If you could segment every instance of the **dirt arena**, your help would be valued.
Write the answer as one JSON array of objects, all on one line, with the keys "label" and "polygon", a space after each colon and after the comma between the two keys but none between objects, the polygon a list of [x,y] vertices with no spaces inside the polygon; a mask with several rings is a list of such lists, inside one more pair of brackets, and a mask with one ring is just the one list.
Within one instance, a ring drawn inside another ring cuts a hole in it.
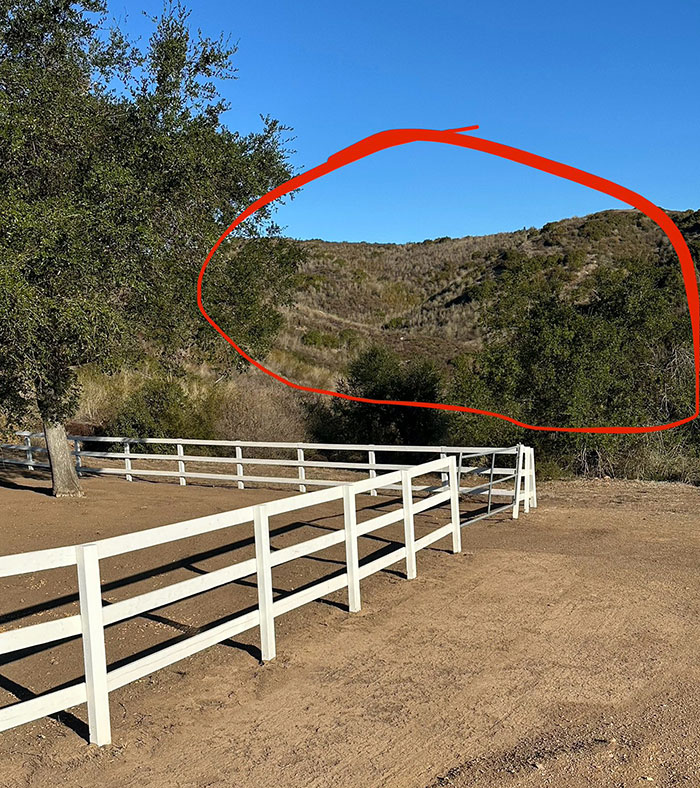
[{"label": "dirt arena", "polygon": [[[448,538],[418,554],[418,578],[405,581],[401,564],[362,580],[362,612],[348,614],[344,591],[276,619],[278,659],[261,666],[256,629],[111,693],[113,745],[100,749],[86,744],[85,706],[0,734],[0,785],[7,786],[106,788],[340,787],[465,788],[700,786],[700,489],[679,485],[605,481],[540,484],[538,509],[515,522],[501,515],[463,529],[463,555],[451,555]],[[85,500],[54,500],[46,495],[46,481],[6,473],[0,481],[0,554],[91,540],[234,508],[290,493],[99,479],[87,480]],[[241,527],[102,561],[105,604],[251,556],[252,528]],[[111,665],[197,630],[256,602],[254,576],[107,629],[107,654]],[[75,610],[75,569],[0,580],[0,630],[46,620]],[[79,640],[35,653],[0,657],[0,706],[33,696],[82,675]],[[278,548],[340,526],[339,507],[328,505],[273,519],[272,545]],[[334,548],[274,569],[275,590],[281,595],[342,568],[343,549]],[[363,539],[363,556],[390,548],[401,532],[395,526]],[[447,519],[446,509],[417,517],[417,536]],[[366,498],[363,505],[383,511],[396,505],[390,498]]]}]

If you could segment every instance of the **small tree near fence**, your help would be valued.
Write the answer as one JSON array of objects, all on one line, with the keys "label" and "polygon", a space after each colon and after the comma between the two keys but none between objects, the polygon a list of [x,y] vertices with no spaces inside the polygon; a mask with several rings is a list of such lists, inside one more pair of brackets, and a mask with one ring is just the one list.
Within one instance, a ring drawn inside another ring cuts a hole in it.
[{"label": "small tree near fence", "polygon": [[[77,369],[87,363],[114,370],[139,349],[164,359],[206,360],[231,365],[224,344],[202,319],[196,307],[195,282],[204,257],[228,223],[251,202],[291,176],[282,125],[266,117],[259,132],[241,136],[222,125],[221,116],[228,107],[218,94],[215,81],[236,76],[232,63],[235,46],[189,33],[187,11],[178,4],[167,4],[146,46],[139,48],[108,22],[102,0],[59,2],[55,0],[17,0],[3,4],[0,14],[0,259],[0,406],[13,422],[34,408],[43,420],[55,496],[81,495],[63,424],[77,406]],[[300,252],[296,245],[279,237],[269,211],[259,211],[242,233],[225,247],[204,282],[203,295],[209,313],[255,355],[263,355],[281,322],[277,308],[291,293]]]}]

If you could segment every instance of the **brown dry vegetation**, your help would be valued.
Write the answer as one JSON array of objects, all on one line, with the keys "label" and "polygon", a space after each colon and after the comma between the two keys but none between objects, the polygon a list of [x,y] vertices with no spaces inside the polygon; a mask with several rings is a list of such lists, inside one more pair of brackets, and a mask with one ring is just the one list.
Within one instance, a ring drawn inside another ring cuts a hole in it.
[{"label": "brown dry vegetation", "polygon": [[[541,228],[476,237],[438,239],[406,244],[380,244],[313,241],[303,242],[309,257],[304,266],[296,305],[286,311],[287,325],[272,361],[303,376],[315,366],[329,375],[343,370],[356,345],[378,341],[400,351],[407,357],[417,354],[445,360],[479,347],[481,339],[475,310],[468,289],[500,274],[502,256],[510,250],[529,255],[567,256],[565,266],[575,273],[578,284],[600,266],[617,266],[624,260],[647,256],[669,243],[659,228],[648,218],[634,210],[616,210],[553,222]],[[312,331],[324,335],[317,346],[304,345],[303,337]],[[355,333],[351,342],[347,341],[347,331]]]}]

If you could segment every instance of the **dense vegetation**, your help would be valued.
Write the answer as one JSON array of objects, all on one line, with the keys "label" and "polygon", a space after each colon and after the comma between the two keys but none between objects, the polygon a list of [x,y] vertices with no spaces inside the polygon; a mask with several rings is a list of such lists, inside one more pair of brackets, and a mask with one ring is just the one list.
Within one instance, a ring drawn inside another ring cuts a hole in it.
[{"label": "dense vegetation", "polygon": [[[373,348],[352,362],[343,390],[358,396],[448,402],[504,413],[527,423],[548,426],[643,426],[671,422],[688,416],[693,410],[694,374],[690,325],[679,264],[668,243],[614,245],[606,258],[592,261],[582,250],[593,241],[606,241],[635,227],[644,228],[644,219],[630,212],[611,212],[577,221],[577,243],[565,244],[573,220],[550,225],[528,236],[543,239],[548,250],[525,244],[488,253],[491,262],[467,283],[448,285],[454,303],[468,304],[476,322],[470,327],[478,341],[471,350],[446,358],[441,370],[434,362],[410,356],[402,365],[398,357]],[[520,441],[536,444],[540,456],[556,468],[574,471],[700,481],[700,431],[697,421],[668,432],[644,436],[620,436],[527,431],[488,417],[459,414],[439,417],[427,411],[337,401],[323,404],[313,423],[318,437],[328,438],[333,431],[347,439],[367,441],[369,435],[401,436],[408,442],[454,443],[470,445],[508,444]],[[698,259],[699,213],[674,215]],[[417,313],[430,314],[430,298]]]}]

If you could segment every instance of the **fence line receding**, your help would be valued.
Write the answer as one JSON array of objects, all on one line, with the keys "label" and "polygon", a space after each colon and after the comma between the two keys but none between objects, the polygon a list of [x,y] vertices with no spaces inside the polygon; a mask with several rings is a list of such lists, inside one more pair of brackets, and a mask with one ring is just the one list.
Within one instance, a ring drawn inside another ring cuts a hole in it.
[{"label": "fence line receding", "polygon": [[[461,552],[461,528],[477,519],[510,509],[515,518],[522,503],[526,512],[537,504],[533,450],[528,447],[403,447],[334,445],[141,439],[137,442],[231,446],[237,451],[232,460],[240,466],[257,458],[243,458],[243,447],[290,448],[297,452],[296,461],[284,462],[300,469],[323,467],[333,469],[369,471],[369,477],[347,483],[309,478],[300,472],[296,480],[263,477],[269,481],[321,486],[323,489],[213,515],[104,539],[99,541],[0,557],[0,578],[71,566],[76,566],[79,613],[59,619],[0,632],[0,654],[46,645],[69,638],[82,636],[85,677],[82,681],[0,709],[0,732],[87,702],[90,741],[103,746],[111,741],[108,693],[195,653],[258,626],[262,660],[276,657],[275,619],[284,613],[345,588],[350,612],[361,610],[361,580],[402,561],[408,578],[416,577],[416,552],[450,535],[452,552]],[[255,557],[107,605],[101,601],[100,560],[246,523],[253,525]],[[257,583],[257,608],[110,670],[105,651],[104,628],[119,622],[255,574]],[[281,549],[270,549],[270,517],[334,501],[342,501],[343,528]],[[277,566],[344,543],[346,571],[274,600],[271,570]],[[358,539],[395,523],[403,523],[403,546],[363,564],[359,560]],[[400,507],[358,523],[356,496],[400,489]],[[368,463],[309,462],[297,453],[309,450],[368,451]],[[439,458],[411,466],[397,466],[385,474],[387,463],[376,463],[373,453],[390,452],[439,453]],[[416,539],[413,516],[440,505],[449,505],[449,522]],[[460,494],[487,496],[486,511],[462,521],[459,506]],[[116,453],[82,451],[78,444],[97,439],[73,436],[81,473],[115,473],[115,469],[87,469],[83,464],[84,458]],[[115,454],[126,463],[118,472],[132,478],[147,473],[129,464],[141,456],[127,450]],[[30,434],[22,434],[27,459],[11,463],[41,467],[35,456],[42,448],[32,445]],[[471,475],[488,477],[485,483],[462,487],[459,479]],[[241,486],[247,481],[261,482],[261,477],[246,476],[240,467],[232,478]],[[515,462],[511,467],[496,466],[496,456],[510,456]],[[464,465],[474,458],[491,458],[485,465]],[[180,447],[174,457],[179,464],[189,461]],[[492,506],[494,496],[507,496],[508,503]],[[202,477],[179,469],[176,475]],[[505,490],[497,485],[505,481],[514,484]],[[121,439],[127,447],[138,440]]]}]

